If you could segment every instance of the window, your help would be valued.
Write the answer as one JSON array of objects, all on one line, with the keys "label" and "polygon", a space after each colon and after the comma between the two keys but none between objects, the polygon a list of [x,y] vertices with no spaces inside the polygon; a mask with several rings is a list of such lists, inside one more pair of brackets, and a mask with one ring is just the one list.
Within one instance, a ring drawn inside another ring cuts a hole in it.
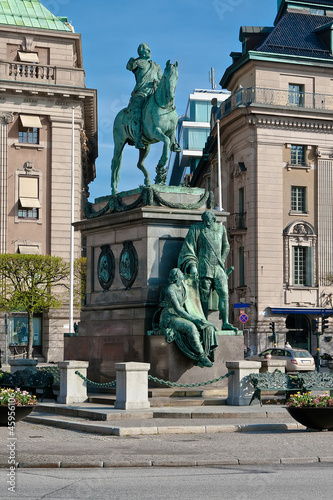
[{"label": "window", "polygon": [[[13,316],[9,318],[9,345],[19,346],[21,345],[26,346],[28,343],[28,316],[24,313],[13,313]],[[33,345],[36,346],[40,346],[42,338],[41,337],[42,318],[37,316],[33,317],[33,328],[34,332]]]},{"label": "window", "polygon": [[291,189],[291,211],[294,212],[302,213],[306,213],[306,187],[292,186]]},{"label": "window", "polygon": [[19,143],[35,144],[39,144],[39,129],[42,128],[39,116],[25,115],[20,115],[19,132]]},{"label": "window", "polygon": [[293,248],[293,267],[294,271],[293,276],[294,285],[306,285],[306,247],[297,246]]},{"label": "window", "polygon": [[39,177],[19,176],[19,196],[18,217],[26,219],[38,219],[38,210],[41,206],[39,200]]},{"label": "window", "polygon": [[313,266],[312,251],[312,247],[304,246],[292,246],[293,256],[293,285],[298,286],[311,286],[313,283]]},{"label": "window", "polygon": [[184,128],[183,135],[183,148],[191,150],[202,150],[205,146],[206,141],[209,134],[209,129],[203,128]]},{"label": "window", "polygon": [[39,130],[36,128],[34,128],[20,127],[19,132],[19,143],[39,144]]},{"label": "window", "polygon": [[238,202],[239,207],[238,211],[239,211],[238,215],[239,217],[238,224],[238,228],[240,229],[244,229],[246,228],[245,223],[245,211],[244,206],[245,208],[244,193],[244,188],[240,188],[239,191],[239,198]]},{"label": "window", "polygon": [[240,247],[239,250],[239,287],[241,287],[245,286],[245,282],[244,263],[244,247]]},{"label": "window", "polygon": [[291,164],[294,165],[300,165],[305,164],[305,146],[299,145],[291,145]]},{"label": "window", "polygon": [[202,122],[210,122],[211,108],[211,102],[199,101],[195,101],[191,100],[190,103],[190,117],[191,121]]},{"label": "window", "polygon": [[316,260],[316,241],[317,237],[313,226],[306,222],[295,221],[290,223],[284,230],[284,247],[285,251],[284,258],[284,283],[287,285],[286,296],[287,303],[299,302],[299,296],[293,295],[293,291],[289,291],[289,287],[314,287],[317,275]]},{"label": "window", "polygon": [[324,16],[325,15],[325,11],[322,9],[312,9],[314,8],[310,9],[310,14],[315,15],[320,15]]},{"label": "window", "polygon": [[32,219],[38,219],[38,210],[35,208],[31,209],[27,209],[22,207],[20,207],[18,211],[18,216],[19,218]]},{"label": "window", "polygon": [[289,84],[289,104],[295,106],[304,106],[304,85],[294,84]]}]

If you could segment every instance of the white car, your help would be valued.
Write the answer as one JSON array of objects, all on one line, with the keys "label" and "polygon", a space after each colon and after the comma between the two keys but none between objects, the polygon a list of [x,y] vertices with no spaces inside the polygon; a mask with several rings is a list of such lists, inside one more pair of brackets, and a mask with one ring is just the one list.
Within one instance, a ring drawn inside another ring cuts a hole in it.
[{"label": "white car", "polygon": [[313,356],[307,351],[303,349],[283,348],[268,348],[262,352],[262,353],[245,358],[246,360],[257,361],[262,361],[265,359],[265,355],[270,354],[272,359],[281,360],[287,361],[286,370],[287,372],[302,371],[315,371],[315,362]]}]

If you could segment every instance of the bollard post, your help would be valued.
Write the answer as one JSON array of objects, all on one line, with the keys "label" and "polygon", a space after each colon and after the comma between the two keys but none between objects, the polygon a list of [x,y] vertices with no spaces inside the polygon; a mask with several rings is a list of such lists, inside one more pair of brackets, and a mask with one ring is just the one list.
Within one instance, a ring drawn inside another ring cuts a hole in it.
[{"label": "bollard post", "polygon": [[85,377],[87,377],[87,369],[90,363],[86,361],[78,361],[74,360],[72,361],[64,361],[58,362],[58,366],[60,369],[60,393],[57,399],[57,403],[66,404],[86,402],[88,398],[87,393],[87,383],[78,376],[74,371],[78,371]]},{"label": "bollard post", "polygon": [[[259,369],[261,368],[261,362],[241,360],[241,361],[225,362],[229,372],[230,371],[236,372],[228,378],[228,395],[227,404],[235,406],[246,406],[250,403],[254,390],[248,379],[248,375],[252,373],[259,373]],[[259,400],[258,402],[255,404],[259,404]]]},{"label": "bollard post", "polygon": [[114,407],[118,409],[146,409],[150,408],[150,403],[148,399],[148,372],[150,368],[150,364],[146,363],[130,362],[125,363],[115,363],[116,373],[116,399]]}]

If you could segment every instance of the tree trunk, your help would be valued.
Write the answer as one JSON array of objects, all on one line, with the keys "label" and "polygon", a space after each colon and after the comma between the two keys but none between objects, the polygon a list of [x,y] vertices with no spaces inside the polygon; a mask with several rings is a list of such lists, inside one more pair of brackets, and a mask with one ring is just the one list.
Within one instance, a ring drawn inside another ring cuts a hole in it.
[{"label": "tree trunk", "polygon": [[34,335],[33,324],[33,314],[32,312],[28,312],[28,341],[27,358],[30,359],[32,358],[33,348],[33,339]]}]

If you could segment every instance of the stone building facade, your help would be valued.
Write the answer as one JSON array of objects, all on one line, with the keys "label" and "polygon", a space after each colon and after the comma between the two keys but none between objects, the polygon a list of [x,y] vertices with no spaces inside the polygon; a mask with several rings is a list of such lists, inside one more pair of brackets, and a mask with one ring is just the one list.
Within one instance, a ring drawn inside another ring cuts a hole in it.
[{"label": "stone building facade", "polygon": [[[96,91],[85,87],[85,72],[83,67],[81,37],[64,18],[57,18],[37,0],[0,2],[0,238],[0,253],[48,254],[70,260],[71,204],[71,180],[72,158],[74,156],[74,220],[81,220],[88,193],[88,185],[95,177],[95,159],[97,155],[97,130]],[[47,312],[35,318],[35,355],[41,355],[49,362],[63,359],[64,334],[69,331],[68,319],[69,313],[65,310]],[[7,312],[7,331],[12,356],[23,352],[25,343],[22,331],[25,327],[24,314]],[[82,243],[80,233],[75,233],[75,257],[82,256]],[[4,350],[4,335],[0,335],[0,348]],[[4,333],[4,319],[2,313],[0,330]]]},{"label": "stone building facade", "polygon": [[[292,346],[306,348],[316,354],[317,337],[314,333],[313,320],[332,314],[333,276],[333,65],[332,45],[333,1],[299,1],[279,0],[277,16],[273,27],[240,27],[242,51],[232,53],[232,64],[225,72],[219,84],[231,92],[231,96],[220,107],[219,124],[216,123],[206,144],[203,157],[193,176],[192,185],[216,187],[218,180],[217,129],[220,128],[223,208],[230,213],[227,224],[231,244],[230,263],[235,266],[235,273],[229,278],[231,303],[243,303],[249,320],[244,329],[246,343],[256,352],[273,345],[274,340],[282,347],[287,339]],[[332,352],[331,325],[320,338],[320,352]],[[238,322],[239,309],[232,309],[235,324],[241,327]],[[270,326],[274,322],[275,340]]]}]

